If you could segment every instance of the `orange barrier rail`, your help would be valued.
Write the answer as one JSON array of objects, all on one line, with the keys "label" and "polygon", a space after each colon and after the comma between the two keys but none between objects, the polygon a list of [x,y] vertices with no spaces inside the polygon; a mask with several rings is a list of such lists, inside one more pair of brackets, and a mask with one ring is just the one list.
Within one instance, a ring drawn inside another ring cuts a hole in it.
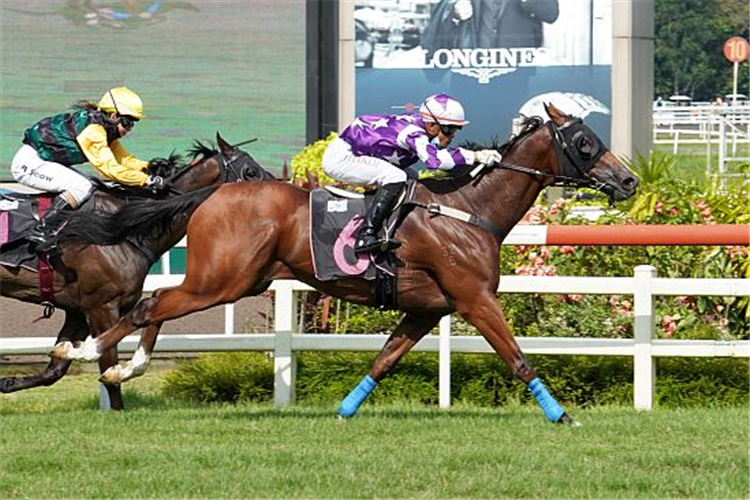
[{"label": "orange barrier rail", "polygon": [[640,225],[596,226],[547,226],[546,233],[546,245],[628,245],[632,246],[651,245],[676,246],[695,245],[750,245],[750,225]]}]

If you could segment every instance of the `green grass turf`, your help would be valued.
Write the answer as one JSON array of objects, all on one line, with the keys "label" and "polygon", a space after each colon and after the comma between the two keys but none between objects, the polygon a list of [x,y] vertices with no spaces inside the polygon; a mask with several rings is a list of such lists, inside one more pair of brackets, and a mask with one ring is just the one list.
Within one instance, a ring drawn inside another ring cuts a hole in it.
[{"label": "green grass turf", "polygon": [[446,411],[422,406],[364,406],[356,417],[345,422],[334,418],[335,407],[294,407],[280,410],[267,405],[199,406],[174,401],[158,394],[160,371],[156,370],[127,384],[124,394],[131,408],[122,414],[98,412],[95,374],[68,376],[54,386],[0,396],[0,498],[576,498],[747,498],[750,491],[748,480],[748,408],[661,410],[641,413],[621,406],[570,410],[585,425],[577,428],[548,424],[537,407],[516,406],[487,409],[460,407]]}]

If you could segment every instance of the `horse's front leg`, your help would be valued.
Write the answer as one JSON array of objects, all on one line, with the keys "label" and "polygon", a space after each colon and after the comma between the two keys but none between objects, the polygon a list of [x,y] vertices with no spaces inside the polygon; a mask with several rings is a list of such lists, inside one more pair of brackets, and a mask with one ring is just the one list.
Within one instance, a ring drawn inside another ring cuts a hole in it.
[{"label": "horse's front leg", "polygon": [[[92,338],[96,338],[105,332],[115,324],[118,319],[119,313],[119,302],[113,302],[107,306],[103,306],[88,312],[88,318],[91,328]],[[108,394],[109,400],[109,407],[113,410],[124,410],[124,405],[121,389],[118,381],[108,381],[100,378]],[[98,361],[100,372],[102,375],[118,366],[119,359],[118,348],[116,344],[103,352]]]},{"label": "horse's front leg", "polygon": [[162,323],[145,327],[138,346],[131,359],[125,364],[120,364],[112,367],[102,374],[100,381],[106,384],[119,384],[144,374],[148,367],[150,360]]},{"label": "horse's front leg", "polygon": [[558,423],[572,423],[572,420],[539,379],[535,371],[526,359],[514,338],[494,295],[490,294],[481,294],[462,300],[456,300],[457,310],[463,317],[478,329],[489,343],[508,366],[516,377],[524,382],[541,407],[549,421]]},{"label": "horse's front leg", "polygon": [[400,323],[386,342],[383,348],[375,360],[369,373],[346,397],[339,406],[338,413],[339,417],[350,417],[354,415],[360,406],[377,385],[409,350],[440,321],[440,316],[430,316],[424,317],[407,314]]}]

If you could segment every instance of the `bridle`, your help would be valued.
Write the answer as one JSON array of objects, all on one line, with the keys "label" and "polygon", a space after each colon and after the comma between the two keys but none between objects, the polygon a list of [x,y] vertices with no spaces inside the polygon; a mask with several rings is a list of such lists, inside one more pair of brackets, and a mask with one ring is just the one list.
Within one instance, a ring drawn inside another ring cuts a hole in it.
[{"label": "bridle", "polygon": [[238,150],[240,146],[252,143],[258,140],[256,137],[231,146],[232,150],[232,154],[230,155],[220,151],[218,159],[220,167],[224,173],[224,178],[223,182],[226,183],[230,181],[230,179],[234,182],[241,182],[247,179],[246,175],[249,169],[245,167],[242,168],[235,163],[241,158],[244,153]]},{"label": "bridle", "polygon": [[[577,187],[587,187],[603,192],[606,184],[591,177],[590,172],[594,165],[608,150],[598,137],[584,124],[580,118],[572,118],[559,127],[551,120],[546,123],[553,140],[553,144],[561,173],[557,174],[544,172],[533,168],[506,162],[502,162],[492,167],[514,171],[537,177],[552,178],[552,185],[556,186]],[[471,177],[477,177],[486,166],[481,165],[469,172]]]}]

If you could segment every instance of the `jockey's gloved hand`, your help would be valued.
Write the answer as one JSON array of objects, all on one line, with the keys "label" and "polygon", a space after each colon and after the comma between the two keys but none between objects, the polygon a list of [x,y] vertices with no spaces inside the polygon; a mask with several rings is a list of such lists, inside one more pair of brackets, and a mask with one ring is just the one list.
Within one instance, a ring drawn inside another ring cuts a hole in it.
[{"label": "jockey's gloved hand", "polygon": [[502,162],[502,156],[497,150],[491,149],[481,150],[476,152],[475,157],[475,163],[482,164],[489,166],[493,166]]},{"label": "jockey's gloved hand", "polygon": [[168,189],[167,183],[164,178],[160,176],[149,176],[148,181],[148,185],[147,183],[148,188],[156,192],[160,192]]},{"label": "jockey's gloved hand", "polygon": [[160,169],[166,168],[170,166],[170,163],[168,159],[160,157],[155,157],[150,160],[147,168],[150,173],[156,172]]}]

